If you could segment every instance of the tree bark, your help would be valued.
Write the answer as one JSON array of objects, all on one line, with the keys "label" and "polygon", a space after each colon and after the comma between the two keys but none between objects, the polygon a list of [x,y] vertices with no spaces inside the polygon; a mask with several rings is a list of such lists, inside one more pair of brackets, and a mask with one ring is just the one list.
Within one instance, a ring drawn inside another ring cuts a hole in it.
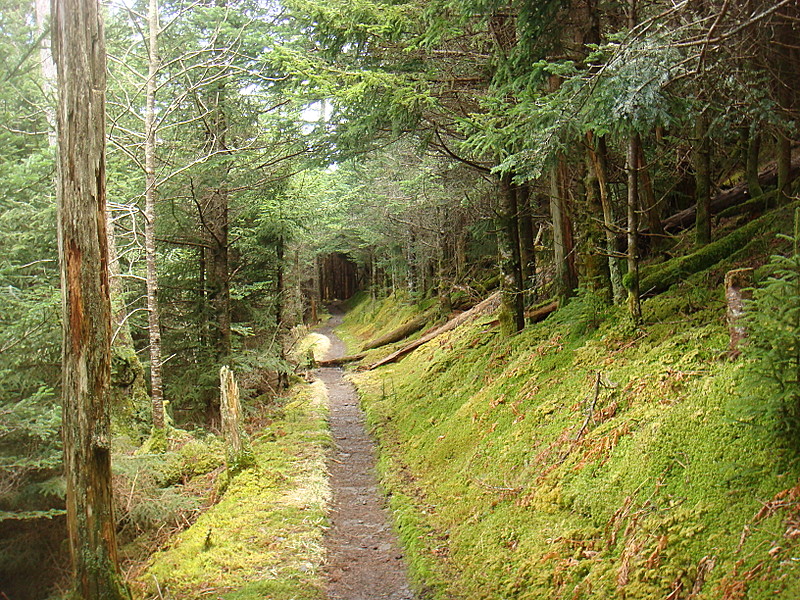
[{"label": "tree bark", "polygon": [[711,192],[710,169],[710,145],[708,137],[708,118],[704,111],[696,116],[695,125],[695,148],[693,158],[695,174],[696,225],[695,245],[699,247],[711,243]]},{"label": "tree bark", "polygon": [[210,150],[215,159],[211,161],[215,172],[210,175],[212,180],[206,205],[206,221],[210,236],[210,252],[207,279],[208,301],[214,316],[214,321],[211,327],[212,342],[217,361],[223,362],[230,353],[231,347],[229,268],[229,207],[228,203],[229,197],[227,179],[228,169],[226,137],[227,131],[227,120],[225,112],[225,83],[221,78],[217,85],[210,102],[213,109],[211,117]]},{"label": "tree bark", "polygon": [[572,225],[567,206],[565,195],[565,166],[563,157],[559,156],[550,176],[550,206],[553,228],[554,261],[556,270],[556,294],[563,302],[573,295],[578,283],[574,257],[574,249]]},{"label": "tree bark", "polygon": [[146,86],[145,133],[144,163],[145,169],[145,239],[147,300],[152,418],[154,432],[164,432],[165,420],[163,396],[161,338],[156,257],[155,225],[156,221],[155,208],[157,192],[156,175],[156,117],[155,112],[156,78],[159,66],[158,49],[158,40],[159,20],[157,0],[149,0],[148,19],[148,77]]},{"label": "tree bark", "polygon": [[[586,232],[586,241],[587,245],[585,262],[586,268],[586,278],[591,289],[609,300],[611,296],[611,286],[607,260],[605,256],[606,240],[604,232],[603,221],[597,219],[597,215],[602,214],[602,209],[597,172],[591,150],[587,150],[584,158],[585,168],[585,175],[583,185],[587,217]],[[587,134],[587,142],[591,143],[592,138],[591,134]]]},{"label": "tree bark", "polygon": [[759,176],[760,135],[755,126],[751,127],[745,127],[746,136],[746,155],[745,159],[746,181],[751,199],[763,195],[763,190],[760,184]]},{"label": "tree bark", "polygon": [[56,63],[59,96],[57,112],[58,148],[58,234],[62,296],[62,374],[64,466],[67,491],[67,522],[74,594],[84,600],[115,600],[129,597],[119,574],[112,493],[109,418],[111,316],[105,186],[105,117],[106,59],[102,17],[97,0],[54,0],[52,6],[52,46]]},{"label": "tree bark", "polygon": [[517,186],[517,194],[519,213],[519,233],[520,255],[525,304],[535,300],[537,283],[536,264],[535,241],[533,226],[533,212],[531,202],[530,185]]},{"label": "tree bark", "polygon": [[602,209],[606,242],[606,251],[608,255],[609,273],[611,284],[613,300],[615,304],[621,304],[624,297],[624,290],[620,265],[619,251],[616,233],[617,229],[613,206],[609,193],[608,181],[607,148],[605,136],[598,136],[595,148],[590,142],[590,151],[597,179],[600,198]]},{"label": "tree bark", "polygon": [[626,166],[628,182],[627,211],[627,237],[628,241],[627,256],[628,271],[625,277],[625,281],[628,294],[628,309],[635,324],[640,324],[642,319],[639,277],[639,250],[638,219],[639,195],[639,174],[640,138],[639,133],[632,133],[629,139]]},{"label": "tree bark", "polygon": [[37,34],[41,39],[39,51],[42,75],[42,90],[45,98],[44,111],[48,126],[48,144],[51,148],[55,147],[58,141],[56,131],[56,113],[53,96],[57,78],[56,67],[53,59],[50,36],[44,35],[50,14],[50,0],[35,0],[34,5],[37,30]]},{"label": "tree bark", "polygon": [[649,233],[651,238],[650,247],[651,251],[657,251],[663,247],[666,234],[663,227],[660,209],[655,194],[652,179],[648,168],[647,167],[643,148],[640,146],[639,164],[640,168],[640,189],[644,208],[647,218]]},{"label": "tree bark", "polygon": [[500,192],[502,205],[501,220],[498,239],[501,258],[500,263],[503,280],[503,304],[506,310],[510,313],[515,331],[521,331],[525,326],[524,313],[524,302],[519,237],[517,196],[515,187],[510,174],[503,174],[500,180]]}]

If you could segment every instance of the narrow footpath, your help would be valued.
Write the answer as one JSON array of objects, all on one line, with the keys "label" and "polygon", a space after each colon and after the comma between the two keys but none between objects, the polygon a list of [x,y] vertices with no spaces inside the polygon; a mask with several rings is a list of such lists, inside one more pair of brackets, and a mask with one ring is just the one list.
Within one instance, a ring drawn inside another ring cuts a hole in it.
[{"label": "narrow footpath", "polygon": [[[329,460],[333,498],[330,527],[325,536],[327,559],[325,570],[328,580],[328,593],[330,600],[414,600],[407,579],[404,560],[379,493],[375,470],[375,447],[364,428],[364,417],[359,407],[357,393],[352,385],[343,379],[343,371],[339,368],[321,368],[318,373],[328,390],[330,406],[330,424],[335,446]],[[331,344],[327,359],[344,356],[344,344],[332,330],[341,322],[341,315],[336,315],[318,332],[330,338]]]}]

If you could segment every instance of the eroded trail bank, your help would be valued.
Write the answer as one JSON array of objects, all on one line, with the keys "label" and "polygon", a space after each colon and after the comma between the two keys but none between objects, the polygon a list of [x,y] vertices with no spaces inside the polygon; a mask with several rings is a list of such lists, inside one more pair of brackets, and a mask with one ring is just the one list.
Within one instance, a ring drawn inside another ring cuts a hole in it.
[{"label": "eroded trail bank", "polygon": [[[396,538],[391,528],[388,514],[382,506],[375,471],[374,444],[365,431],[363,414],[359,408],[357,394],[352,385],[343,379],[340,368],[321,368],[318,375],[328,389],[330,405],[330,425],[335,445],[329,464],[333,502],[330,520],[331,526],[325,537],[327,556],[326,572],[328,581],[328,593],[331,600],[409,600],[413,598],[406,575],[406,567]],[[344,355],[344,344],[332,331],[341,321],[341,317],[336,315],[320,332],[332,341],[327,358],[335,358]]]}]

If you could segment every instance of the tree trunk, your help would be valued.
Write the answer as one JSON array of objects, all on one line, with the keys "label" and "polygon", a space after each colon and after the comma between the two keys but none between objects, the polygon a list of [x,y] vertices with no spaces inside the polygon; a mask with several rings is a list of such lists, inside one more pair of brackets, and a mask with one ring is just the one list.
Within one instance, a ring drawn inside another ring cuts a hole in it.
[{"label": "tree trunk", "polygon": [[613,300],[615,304],[621,304],[624,297],[624,290],[620,265],[620,251],[618,247],[616,233],[617,229],[613,206],[609,193],[608,181],[607,148],[605,136],[598,136],[595,148],[590,139],[589,147],[597,179],[599,193],[602,209],[606,242],[606,251],[608,255],[609,275],[612,291]]},{"label": "tree trunk", "polygon": [[562,302],[573,295],[578,283],[574,257],[574,249],[572,225],[567,206],[565,195],[565,166],[563,156],[559,156],[550,176],[550,205],[553,228],[554,261],[556,270],[556,293]]},{"label": "tree trunk", "polygon": [[142,417],[151,403],[148,395],[144,368],[134,348],[125,299],[125,288],[121,276],[121,271],[116,244],[115,226],[111,211],[107,208],[107,239],[109,259],[109,291],[111,303],[112,329],[111,347],[112,353],[112,365],[110,399],[110,405],[112,424],[118,430],[135,433],[134,437],[147,433],[143,426],[149,430],[150,422],[142,423]]},{"label": "tree trunk", "polygon": [[48,125],[48,144],[51,148],[55,147],[58,141],[56,131],[56,113],[53,96],[57,78],[56,69],[52,53],[50,36],[44,35],[50,16],[50,0],[34,0],[37,35],[41,38],[39,51],[42,75],[42,91],[45,98],[44,112]]},{"label": "tree trunk", "polygon": [[745,159],[746,179],[748,189],[751,198],[756,198],[764,193],[759,181],[759,165],[760,143],[761,138],[755,124],[752,128],[748,127],[744,127],[746,134],[746,155]]},{"label": "tree trunk", "polygon": [[159,64],[157,44],[159,25],[157,0],[149,0],[148,21],[148,77],[146,86],[145,135],[145,235],[146,277],[151,389],[152,417],[154,433],[164,432],[165,424],[163,397],[161,339],[156,258],[155,231],[155,207],[157,191],[155,166],[156,154],[156,121],[155,108],[156,80]]},{"label": "tree trunk", "polygon": [[647,167],[643,148],[640,146],[639,150],[640,182],[641,193],[648,224],[651,241],[650,242],[650,248],[651,252],[656,252],[663,247],[666,236],[662,223],[661,212],[658,202],[655,196],[654,187],[650,173]]},{"label": "tree trunk", "polygon": [[[281,360],[285,358],[283,339],[281,335],[284,327],[284,315],[285,285],[284,281],[285,269],[284,265],[285,247],[285,241],[282,234],[278,236],[276,247],[276,283],[275,322],[277,334],[279,352]],[[278,384],[281,390],[288,388],[288,374],[283,371],[279,371],[278,376]]]},{"label": "tree trunk", "polygon": [[[608,299],[611,295],[611,286],[607,260],[605,256],[606,239],[604,232],[603,221],[598,219],[597,215],[602,214],[602,205],[600,198],[599,184],[595,163],[592,159],[592,153],[589,149],[585,156],[585,176],[583,185],[586,210],[588,215],[586,229],[586,239],[587,243],[586,256],[586,278],[591,289]],[[591,134],[587,134],[587,142],[591,143]]]},{"label": "tree trunk", "polygon": [[518,218],[517,193],[510,174],[504,174],[500,180],[500,192],[502,205],[498,240],[499,244],[501,273],[503,278],[503,304],[506,311],[511,315],[514,331],[521,331],[525,326],[523,289],[519,239]]},{"label": "tree trunk", "polygon": [[519,231],[520,255],[524,295],[525,304],[535,301],[536,288],[537,284],[536,273],[535,239],[533,227],[533,213],[531,203],[530,187],[528,184],[517,187],[517,194],[519,213]]},{"label": "tree trunk", "polygon": [[695,148],[693,158],[695,174],[695,196],[697,209],[696,216],[696,228],[695,245],[699,247],[711,243],[711,217],[710,213],[711,195],[710,168],[710,145],[708,137],[708,118],[704,111],[696,116],[695,125]]},{"label": "tree trunk", "polygon": [[419,289],[419,276],[416,252],[416,237],[414,229],[410,227],[408,235],[407,256],[407,284],[409,295],[413,297]]},{"label": "tree trunk", "polygon": [[112,498],[110,424],[109,416],[111,316],[105,186],[105,116],[106,60],[102,18],[97,0],[53,0],[52,45],[56,63],[59,95],[57,118],[59,156],[58,163],[58,237],[61,277],[63,342],[62,347],[63,449],[67,502],[67,526],[72,567],[73,594],[85,600],[114,600],[128,598],[119,572]]},{"label": "tree trunk", "polygon": [[639,274],[638,221],[639,177],[640,135],[636,132],[630,136],[629,140],[626,166],[628,182],[627,213],[627,237],[628,241],[627,256],[628,271],[625,277],[625,286],[628,291],[628,309],[635,324],[640,324],[642,319],[640,296]]},{"label": "tree trunk", "polygon": [[227,123],[224,104],[225,92],[225,82],[220,80],[211,101],[214,108],[211,116],[212,128],[210,132],[210,151],[216,158],[210,161],[215,172],[210,176],[213,180],[207,202],[206,221],[210,236],[210,263],[207,274],[208,300],[214,316],[212,341],[217,361],[224,362],[231,350],[229,267],[229,215],[227,178],[228,172],[227,149],[226,145]]}]

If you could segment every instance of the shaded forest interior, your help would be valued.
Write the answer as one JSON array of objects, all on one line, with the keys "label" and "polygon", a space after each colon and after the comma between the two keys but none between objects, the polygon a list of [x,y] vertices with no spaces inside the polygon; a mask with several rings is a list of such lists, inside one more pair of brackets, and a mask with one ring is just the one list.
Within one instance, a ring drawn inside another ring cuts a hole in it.
[{"label": "shaded forest interior", "polygon": [[[371,302],[376,328],[350,326],[351,353],[339,361],[380,374],[382,364],[403,370],[436,341],[474,335],[464,353],[499,340],[524,364],[603,330],[609,365],[669,324],[684,356],[705,358],[689,367],[656,363],[676,399],[684,396],[673,373],[721,372],[738,391],[713,394],[753,398],[752,414],[730,420],[758,428],[777,450],[775,469],[794,478],[800,426],[800,323],[800,193],[800,7],[794,0],[503,0],[328,0],[223,0],[189,5],[182,0],[53,0],[0,2],[0,304],[0,595],[15,600],[59,598],[84,580],[82,560],[103,564],[113,598],[130,582],[141,597],[156,597],[142,580],[148,558],[218,503],[237,476],[303,437],[293,426],[321,427],[310,391],[298,392],[318,359],[308,337],[332,301]],[[695,598],[690,584],[674,573],[669,584],[639,583],[660,597]],[[498,406],[520,407],[538,394],[517,383],[498,391]],[[230,405],[220,398],[220,372],[226,366],[235,374]],[[567,464],[595,424],[595,409],[563,458]],[[753,498],[760,481],[734,482],[724,483]],[[643,540],[631,539],[622,562],[632,566]],[[515,377],[500,370],[502,346],[492,346],[496,377]],[[80,515],[86,516],[96,543],[81,538]],[[627,434],[621,424],[599,456]],[[477,380],[452,358],[453,374]],[[550,323],[561,339],[538,339]],[[553,365],[571,374],[576,367],[553,357]],[[441,397],[470,384],[454,379]],[[614,410],[637,404],[625,395]],[[81,372],[97,378],[84,390]],[[103,505],[76,508],[87,497]],[[577,586],[579,598],[599,597]],[[713,338],[714,356],[700,345]],[[604,510],[588,502],[574,510]]]}]

